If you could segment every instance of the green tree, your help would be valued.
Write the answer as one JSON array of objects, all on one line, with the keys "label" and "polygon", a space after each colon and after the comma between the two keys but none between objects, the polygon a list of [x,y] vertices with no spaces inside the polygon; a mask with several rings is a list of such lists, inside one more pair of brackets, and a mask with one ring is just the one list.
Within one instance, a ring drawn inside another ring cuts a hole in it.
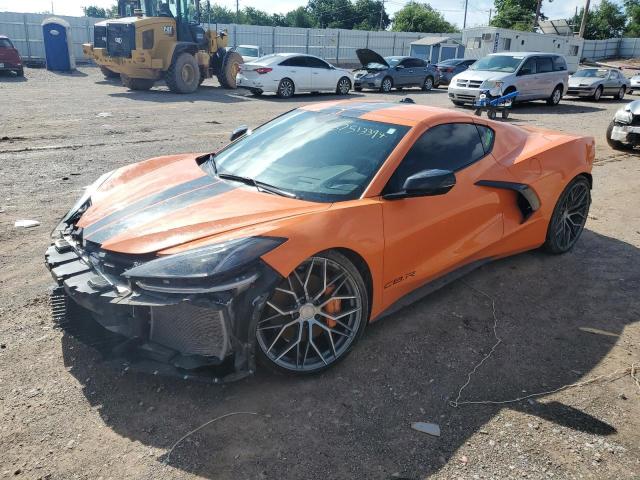
[{"label": "green tree", "polygon": [[245,7],[240,14],[240,23],[245,24],[265,26],[273,26],[273,20],[272,16],[268,13],[264,11],[251,7]]},{"label": "green tree", "polygon": [[355,11],[354,6],[350,0],[309,0],[307,8],[317,26],[321,28],[335,28],[352,29],[355,24]]},{"label": "green tree", "polygon": [[627,24],[625,30],[624,35],[628,37],[640,37],[640,0],[625,0],[624,4],[626,17],[627,17]]},{"label": "green tree", "polygon": [[361,30],[372,30],[385,29],[390,25],[391,21],[384,7],[384,2],[377,0],[356,0],[354,7],[354,12],[355,16],[354,21],[354,28]]},{"label": "green tree", "polygon": [[302,6],[290,11],[285,15],[285,19],[287,26],[293,27],[304,28],[312,28],[316,25],[312,16],[309,12],[306,7],[302,7]]},{"label": "green tree", "polygon": [[415,1],[411,1],[398,11],[393,19],[392,30],[399,31],[433,33],[441,33],[456,32],[457,28],[452,24],[446,21],[441,13],[436,10],[428,4]]},{"label": "green tree", "polygon": [[[495,0],[495,7],[496,13],[491,22],[491,26],[505,28],[528,31],[533,29],[535,21],[535,15],[537,4],[537,0]],[[547,18],[541,12],[541,19]]]},{"label": "green tree", "polygon": [[107,9],[91,5],[92,6],[89,6],[83,7],[83,11],[85,16],[89,17],[98,18],[107,18],[108,14],[108,13]]},{"label": "green tree", "polygon": [[[600,4],[590,10],[587,16],[587,22],[584,35],[585,39],[605,39],[619,37],[624,33],[627,20],[625,15],[621,8],[610,0],[602,0]],[[581,24],[584,13],[583,7],[578,14],[574,16],[572,20],[574,25],[578,26]]]},{"label": "green tree", "polygon": [[[236,13],[230,9],[222,6],[216,5],[211,5],[211,23],[220,23],[227,24],[236,22]],[[208,14],[206,6],[203,11],[203,18],[208,20]]]}]

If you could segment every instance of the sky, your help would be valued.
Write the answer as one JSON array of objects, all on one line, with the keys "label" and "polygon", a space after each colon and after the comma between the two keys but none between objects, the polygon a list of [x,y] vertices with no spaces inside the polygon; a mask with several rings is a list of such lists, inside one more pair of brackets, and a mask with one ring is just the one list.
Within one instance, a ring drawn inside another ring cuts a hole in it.
[{"label": "sky", "polygon": [[[54,13],[60,15],[81,16],[83,6],[95,5],[102,7],[108,7],[114,4],[116,0],[0,0],[0,11],[27,12],[50,12],[53,4]],[[307,4],[307,0],[240,0],[240,7],[249,6],[273,13],[284,13],[288,11]],[[463,24],[465,0],[424,0],[441,12],[447,20],[461,28]],[[579,8],[584,5],[584,0],[543,0],[542,10],[550,19],[563,18],[568,18],[574,13],[576,6]],[[493,0],[468,0],[467,26],[487,25],[489,17],[489,9],[493,7]],[[405,4],[407,0],[385,0],[386,9],[391,15]],[[235,9],[235,0],[211,0],[212,5],[214,3]],[[592,6],[600,3],[596,0],[591,2]],[[617,0],[616,3],[622,3],[622,0]]]}]

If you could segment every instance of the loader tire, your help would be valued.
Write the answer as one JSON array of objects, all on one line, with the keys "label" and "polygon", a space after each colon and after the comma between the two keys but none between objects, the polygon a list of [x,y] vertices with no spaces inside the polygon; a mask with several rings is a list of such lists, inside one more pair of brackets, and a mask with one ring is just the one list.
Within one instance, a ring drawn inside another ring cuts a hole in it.
[{"label": "loader tire", "polygon": [[192,93],[196,91],[199,85],[201,74],[199,66],[194,56],[185,52],[178,55],[176,59],[172,63],[166,72],[165,77],[165,81],[171,92],[183,94]]},{"label": "loader tire", "polygon": [[120,76],[123,86],[131,90],[135,90],[142,91],[151,89],[154,85],[155,81],[150,79],[134,78],[128,76],[120,73]]},{"label": "loader tire", "polygon": [[232,89],[237,88],[236,77],[239,70],[239,67],[243,62],[242,56],[238,53],[234,51],[227,51],[222,62],[221,70],[218,74],[217,77],[220,84],[223,88]]},{"label": "loader tire", "polygon": [[115,72],[104,66],[100,66],[100,69],[105,78],[110,79],[118,78],[120,77],[120,73]]}]

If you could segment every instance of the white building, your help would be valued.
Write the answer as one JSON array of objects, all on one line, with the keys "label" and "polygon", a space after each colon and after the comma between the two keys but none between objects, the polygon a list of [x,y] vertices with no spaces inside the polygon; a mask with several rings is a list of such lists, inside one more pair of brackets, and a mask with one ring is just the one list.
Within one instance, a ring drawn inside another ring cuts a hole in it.
[{"label": "white building", "polygon": [[525,52],[559,53],[565,56],[570,74],[578,69],[583,47],[584,39],[574,36],[566,36],[528,32],[492,27],[477,27],[463,30],[462,42],[465,48],[465,58],[481,58],[489,54],[506,51]]}]

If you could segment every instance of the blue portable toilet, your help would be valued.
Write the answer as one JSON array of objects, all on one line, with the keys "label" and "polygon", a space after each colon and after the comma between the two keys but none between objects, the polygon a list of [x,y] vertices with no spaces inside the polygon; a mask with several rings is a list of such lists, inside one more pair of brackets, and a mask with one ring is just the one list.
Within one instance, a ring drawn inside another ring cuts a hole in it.
[{"label": "blue portable toilet", "polygon": [[44,20],[42,24],[46,64],[47,70],[68,72],[75,69],[75,60],[72,48],[71,26],[65,20],[55,17],[51,17]]}]

